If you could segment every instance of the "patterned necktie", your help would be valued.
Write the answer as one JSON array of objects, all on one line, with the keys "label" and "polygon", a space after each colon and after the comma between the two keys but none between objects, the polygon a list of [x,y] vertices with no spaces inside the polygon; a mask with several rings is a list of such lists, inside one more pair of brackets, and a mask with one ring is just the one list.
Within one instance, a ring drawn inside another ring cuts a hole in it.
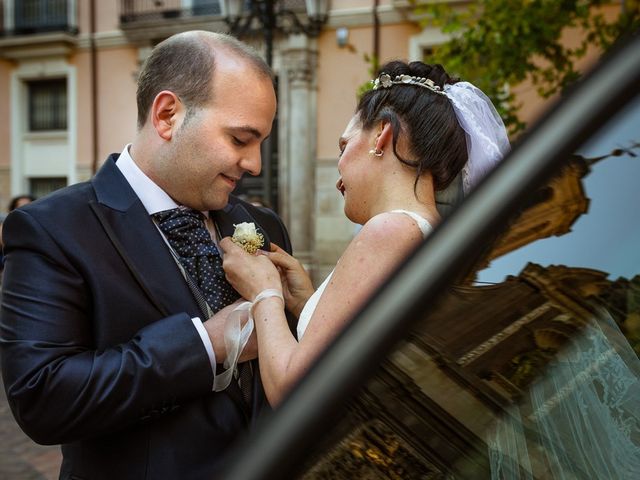
[{"label": "patterned necktie", "polygon": [[[214,313],[238,299],[239,295],[226,280],[219,251],[213,242],[204,222],[204,216],[201,212],[185,207],[180,207],[163,211],[152,215],[189,276],[196,282],[200,290],[204,295],[207,303]],[[238,365],[240,387],[245,402],[250,405],[252,385],[252,373],[250,363],[246,362]]]},{"label": "patterned necktie", "polygon": [[238,299],[239,295],[227,281],[222,266],[222,260],[218,250],[213,242],[204,222],[204,216],[201,212],[184,207],[180,207],[153,214],[153,218],[158,222],[158,226],[165,235],[167,239],[187,273],[196,283],[203,294],[209,306],[214,313]]}]

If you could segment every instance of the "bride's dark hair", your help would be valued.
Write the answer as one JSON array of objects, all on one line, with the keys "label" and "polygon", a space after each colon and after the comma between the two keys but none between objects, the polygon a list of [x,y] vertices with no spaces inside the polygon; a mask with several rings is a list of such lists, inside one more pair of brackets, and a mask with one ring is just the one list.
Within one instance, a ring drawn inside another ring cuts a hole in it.
[{"label": "bride's dark hair", "polygon": [[[458,122],[451,102],[445,95],[437,94],[426,88],[409,85],[394,85],[390,88],[380,88],[366,92],[361,98],[356,110],[362,123],[363,129],[369,130],[381,122],[390,122],[393,130],[393,145],[394,153],[401,162],[415,168],[417,172],[416,185],[420,176],[426,171],[431,172],[436,192],[445,189],[461,171],[467,161],[467,148],[464,131]],[[385,73],[394,78],[399,75],[407,75],[430,79],[442,89],[445,84],[455,84],[458,80],[450,77],[441,65],[429,65],[422,62],[405,63],[400,61],[392,61],[382,66],[378,73]],[[398,138],[402,134],[407,135],[411,158],[403,158],[397,151]]]}]

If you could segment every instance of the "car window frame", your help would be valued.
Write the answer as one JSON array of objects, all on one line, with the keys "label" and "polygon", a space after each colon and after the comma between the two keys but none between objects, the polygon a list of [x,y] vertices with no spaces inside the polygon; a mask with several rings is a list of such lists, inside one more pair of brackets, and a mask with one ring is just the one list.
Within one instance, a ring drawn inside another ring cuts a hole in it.
[{"label": "car window frame", "polygon": [[301,460],[338,416],[345,404],[374,373],[377,366],[391,350],[408,332],[410,327],[452,282],[464,275],[495,236],[534,192],[546,182],[570,159],[571,155],[609,119],[623,108],[640,90],[640,35],[635,35],[607,55],[526,133],[518,141],[502,163],[476,189],[391,276],[387,283],[378,291],[334,341],[280,406],[269,415],[261,418],[256,427],[231,454],[223,478],[230,480],[248,480],[268,478],[293,478],[302,466]]}]

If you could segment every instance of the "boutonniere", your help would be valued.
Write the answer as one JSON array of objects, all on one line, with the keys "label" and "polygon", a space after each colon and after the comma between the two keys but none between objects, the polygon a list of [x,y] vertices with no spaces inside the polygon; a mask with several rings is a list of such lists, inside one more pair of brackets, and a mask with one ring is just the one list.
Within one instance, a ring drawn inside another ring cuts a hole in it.
[{"label": "boutonniere", "polygon": [[247,253],[253,254],[264,245],[264,238],[262,234],[257,231],[254,223],[244,222],[238,224],[234,224],[235,229],[232,237],[232,241],[243,248]]}]

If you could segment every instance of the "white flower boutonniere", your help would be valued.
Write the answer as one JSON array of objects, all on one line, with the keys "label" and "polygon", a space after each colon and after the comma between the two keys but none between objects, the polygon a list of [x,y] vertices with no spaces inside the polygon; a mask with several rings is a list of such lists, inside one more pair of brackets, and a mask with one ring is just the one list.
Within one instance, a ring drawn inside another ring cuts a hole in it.
[{"label": "white flower boutonniere", "polygon": [[254,223],[244,222],[239,224],[234,224],[235,229],[232,237],[232,241],[243,248],[247,252],[253,254],[264,245],[264,238],[262,234],[257,231]]}]

